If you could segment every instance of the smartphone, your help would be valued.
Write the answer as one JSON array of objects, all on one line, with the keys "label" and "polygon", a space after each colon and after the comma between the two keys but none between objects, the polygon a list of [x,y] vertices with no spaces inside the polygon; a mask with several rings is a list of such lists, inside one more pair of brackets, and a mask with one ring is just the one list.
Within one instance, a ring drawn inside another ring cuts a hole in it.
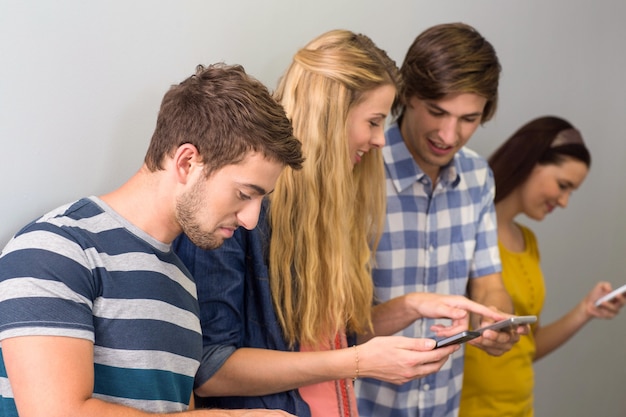
[{"label": "smartphone", "polygon": [[596,307],[600,306],[603,302],[609,301],[617,297],[617,296],[626,292],[626,284],[625,284],[606,295],[598,299],[595,303]]},{"label": "smartphone", "polygon": [[480,332],[470,331],[463,331],[452,336],[445,338],[437,340],[435,348],[439,348],[451,345],[465,342],[471,340],[480,336]]},{"label": "smartphone", "polygon": [[537,322],[537,316],[533,315],[529,315],[527,316],[514,316],[491,324],[483,327],[476,330],[475,331],[481,334],[486,330],[507,330],[512,327],[517,325],[530,324]]}]

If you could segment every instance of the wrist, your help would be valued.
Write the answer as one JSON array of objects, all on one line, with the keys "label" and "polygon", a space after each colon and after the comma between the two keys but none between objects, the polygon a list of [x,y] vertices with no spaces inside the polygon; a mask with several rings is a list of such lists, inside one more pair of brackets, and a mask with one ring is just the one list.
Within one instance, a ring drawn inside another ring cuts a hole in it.
[{"label": "wrist", "polygon": [[579,304],[577,309],[578,315],[580,319],[579,319],[583,324],[586,323],[595,317],[592,310],[593,308],[594,307],[590,306],[586,299],[583,299]]},{"label": "wrist", "polygon": [[422,313],[421,308],[423,307],[426,300],[424,300],[424,293],[417,292],[413,292],[405,295],[405,299],[406,307],[407,311],[411,312],[414,319],[422,318],[424,314]]},{"label": "wrist", "polygon": [[355,355],[355,374],[353,378],[353,382],[354,382],[358,379],[359,375],[359,355],[358,346],[355,344],[353,347]]}]

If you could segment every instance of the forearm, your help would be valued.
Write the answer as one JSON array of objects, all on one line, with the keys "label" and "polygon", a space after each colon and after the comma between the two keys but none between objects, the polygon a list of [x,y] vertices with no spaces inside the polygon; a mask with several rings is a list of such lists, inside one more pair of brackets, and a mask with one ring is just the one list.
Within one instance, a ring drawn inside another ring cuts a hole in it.
[{"label": "forearm", "polygon": [[411,293],[406,295],[394,298],[384,303],[374,306],[372,312],[373,334],[359,335],[358,339],[361,344],[375,336],[385,336],[394,334],[408,326],[421,317],[415,305],[418,301],[418,293]]},{"label": "forearm", "polygon": [[229,414],[222,414],[221,410],[217,413],[208,413],[208,410],[185,411],[174,413],[160,414],[156,414],[143,411],[123,405],[110,403],[96,398],[90,398],[84,402],[82,406],[77,411],[76,416],[87,416],[100,417],[111,416],[113,415],[117,417],[152,417],[161,415],[170,417],[185,416],[194,416],[201,417],[199,416],[214,417],[229,416]]},{"label": "forearm", "polygon": [[[488,307],[494,307],[503,312],[509,314],[514,314],[514,308],[512,300],[503,283],[500,274],[493,274],[482,277],[470,279],[468,286],[469,295],[472,300]],[[477,325],[477,323],[472,324]]]},{"label": "forearm", "polygon": [[505,313],[514,314],[514,307],[510,296],[507,291],[503,288],[498,288],[487,292],[478,300],[473,300],[486,306],[492,307],[492,306]]},{"label": "forearm", "polygon": [[235,352],[212,378],[195,392],[200,396],[238,395],[243,396],[251,396],[282,392],[319,382],[358,377],[374,378],[394,384],[403,384],[410,380],[422,377],[438,371],[452,353],[457,350],[459,346],[451,346],[433,350],[436,341],[426,338],[414,338],[394,336],[373,338],[362,345],[336,350],[308,352],[286,352],[258,349],[242,348]]},{"label": "forearm", "polygon": [[224,364],[211,378],[195,391],[199,396],[257,396],[282,392],[325,381],[355,377],[356,368],[356,354],[353,348],[326,351],[306,352],[288,352],[265,349],[242,348],[237,350],[228,358]]},{"label": "forearm", "polygon": [[[41,407],[42,397],[40,396],[38,401],[30,402],[23,404],[17,398],[20,416],[25,417],[73,417],[89,416],[96,417],[106,417],[110,416],[123,417],[145,417],[166,416],[170,417],[185,416],[226,417],[245,416],[242,412],[234,410],[205,410],[183,411],[174,413],[158,414],[143,411],[138,409],[93,398],[88,398],[81,401],[53,402],[44,408]],[[260,416],[264,414],[249,414]]]},{"label": "forearm", "polygon": [[294,417],[293,415],[281,410],[259,409],[234,409],[230,410],[222,409],[200,409],[169,413],[154,413],[142,411],[138,409],[119,404],[115,404],[93,398],[84,401],[82,406],[71,407],[69,404],[63,404],[63,408],[59,413],[51,412],[49,407],[45,413],[33,412],[27,410],[24,412],[20,407],[20,417],[81,417],[85,416],[96,417],[108,417],[112,416],[121,417],[155,417],[159,416],[168,417],[271,417]]},{"label": "forearm", "polygon": [[547,355],[558,348],[566,342],[573,336],[586,324],[593,318],[586,313],[584,303],[580,302],[571,311],[556,321],[544,327],[540,327],[535,331],[536,352],[534,360],[538,360]]}]

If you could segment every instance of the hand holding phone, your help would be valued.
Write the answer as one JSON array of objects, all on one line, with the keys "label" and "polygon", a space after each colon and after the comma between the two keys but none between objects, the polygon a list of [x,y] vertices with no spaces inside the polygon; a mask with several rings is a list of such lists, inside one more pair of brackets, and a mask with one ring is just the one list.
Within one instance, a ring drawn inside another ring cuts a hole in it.
[{"label": "hand holding phone", "polygon": [[527,316],[513,316],[508,318],[491,324],[480,328],[475,331],[481,334],[486,330],[495,330],[497,331],[508,330],[513,327],[518,325],[531,324],[537,322],[537,316],[533,315],[529,315]]},{"label": "hand holding phone", "polygon": [[626,284],[620,287],[600,298],[595,302],[595,307],[599,306],[603,303],[607,301],[611,301],[612,300],[618,296],[624,293],[626,293]]}]

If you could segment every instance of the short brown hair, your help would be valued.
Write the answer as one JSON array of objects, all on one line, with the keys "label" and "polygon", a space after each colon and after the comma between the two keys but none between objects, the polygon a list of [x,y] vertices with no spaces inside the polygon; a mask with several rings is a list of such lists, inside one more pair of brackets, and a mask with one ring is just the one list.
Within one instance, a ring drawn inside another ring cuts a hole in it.
[{"label": "short brown hair", "polygon": [[241,65],[214,64],[207,67],[200,65],[196,68],[196,73],[177,85],[172,86],[163,98],[154,133],[145,157],[145,163],[152,172],[163,168],[162,164],[164,157],[172,155],[179,146],[188,142],[197,148],[206,167],[204,172],[207,176],[222,167],[242,161],[249,151],[261,152],[265,157],[296,169],[300,169],[303,161],[300,142],[293,136],[292,126],[280,104],[273,99],[265,86],[257,80],[247,74]]},{"label": "short brown hair", "polygon": [[485,97],[487,100],[480,123],[490,120],[495,113],[497,107],[499,78],[501,67],[494,48],[475,28],[463,23],[448,23],[434,26],[421,33],[410,46],[400,70],[402,78],[402,84],[399,96],[394,104],[393,111],[394,115],[401,115],[405,105],[414,95],[423,100],[438,100],[449,94],[462,93],[473,93]]}]

